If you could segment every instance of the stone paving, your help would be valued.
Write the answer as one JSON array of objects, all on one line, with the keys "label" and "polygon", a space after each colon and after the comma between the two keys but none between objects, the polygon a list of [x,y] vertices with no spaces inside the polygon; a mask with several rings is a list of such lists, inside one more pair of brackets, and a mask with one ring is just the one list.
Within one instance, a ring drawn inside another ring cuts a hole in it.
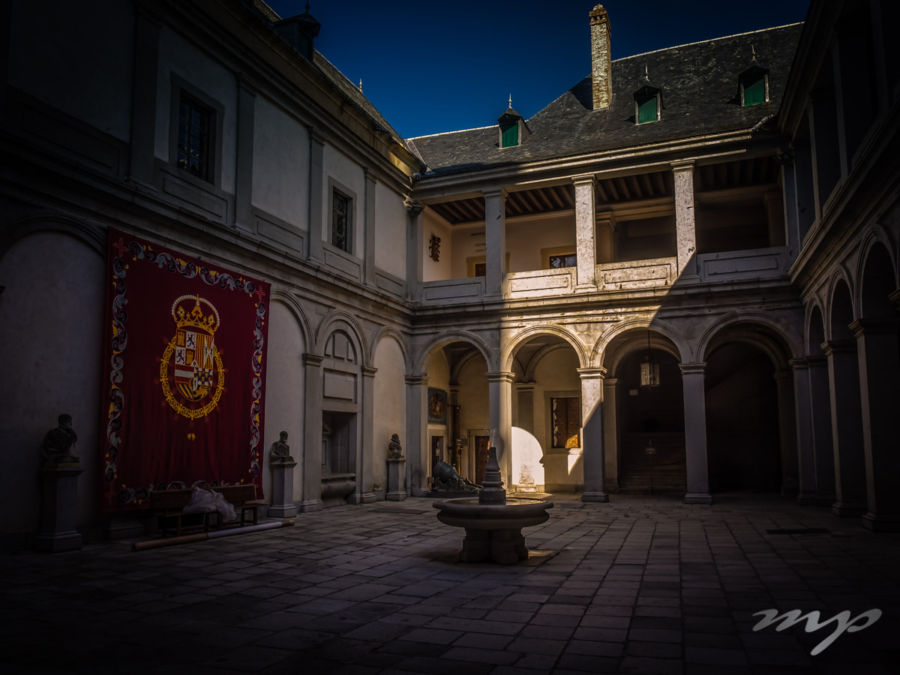
[{"label": "stone paving", "polygon": [[[711,506],[689,506],[665,497],[614,496],[610,504],[588,504],[558,496],[547,523],[525,530],[531,558],[518,566],[457,563],[463,531],[439,524],[429,499],[339,507],[296,517],[296,526],[138,552],[127,542],[89,544],[82,551],[58,554],[10,553],[2,558],[0,669],[1,673],[472,673],[757,673],[899,673],[900,661],[900,535],[867,533],[855,520],[837,519],[825,509],[801,506],[773,497],[726,495]],[[768,608],[818,610],[822,621],[848,609],[854,617],[874,607],[884,612],[880,620],[863,630],[843,635],[816,657],[809,652],[835,630],[833,622],[808,635],[801,624],[779,632],[772,626],[754,633],[755,613]],[[809,527],[825,532],[796,533]]]}]

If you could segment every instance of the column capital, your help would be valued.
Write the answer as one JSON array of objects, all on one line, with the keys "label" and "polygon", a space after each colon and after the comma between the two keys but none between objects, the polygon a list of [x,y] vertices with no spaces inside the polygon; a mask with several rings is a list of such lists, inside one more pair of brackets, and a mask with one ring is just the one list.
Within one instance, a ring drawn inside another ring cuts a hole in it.
[{"label": "column capital", "polygon": [[618,378],[612,377],[605,377],[604,380],[604,386],[607,387],[615,387],[618,383]]},{"label": "column capital", "polygon": [[703,375],[705,372],[706,362],[694,362],[692,363],[680,363],[679,367],[683,375]]},{"label": "column capital", "polygon": [[670,163],[670,169],[674,172],[693,170],[695,164],[695,160],[678,160]]},{"label": "column capital", "polygon": [[492,198],[500,198],[502,199],[506,197],[507,191],[505,188],[499,187],[492,187],[487,189],[482,190],[482,194],[485,199]]},{"label": "column capital", "polygon": [[606,378],[607,370],[602,367],[589,367],[585,368],[577,368],[576,371],[578,373],[581,380],[599,379],[603,380]]},{"label": "column capital", "polygon": [[304,353],[302,356],[302,361],[304,366],[309,367],[321,367],[324,357],[316,354],[310,353]]},{"label": "column capital", "polygon": [[806,363],[808,368],[816,368],[823,367],[827,366],[827,358],[825,354],[817,354],[813,355],[807,355],[805,358]]},{"label": "column capital", "polygon": [[363,376],[369,378],[374,378],[375,374],[376,374],[378,369],[374,367],[368,366],[363,366],[361,369]]},{"label": "column capital", "polygon": [[428,381],[428,377],[427,374],[415,374],[411,375],[406,375],[405,380],[406,384],[414,386],[419,385],[427,385]]},{"label": "column capital", "polygon": [[489,383],[498,382],[514,383],[516,377],[515,373],[507,371],[496,371],[494,372],[488,372],[486,376]]},{"label": "column capital", "polygon": [[412,199],[407,199],[404,201],[404,205],[410,217],[415,218],[419,216],[424,208],[424,204]]},{"label": "column capital", "polygon": [[582,174],[571,177],[571,180],[574,185],[580,185],[589,184],[593,186],[596,182],[596,178],[595,174]]},{"label": "column capital", "polygon": [[830,357],[835,354],[841,353],[845,354],[850,353],[855,353],[856,349],[856,341],[848,338],[843,340],[836,340],[826,341],[822,343],[822,348],[826,355]]},{"label": "column capital", "polygon": [[809,368],[809,356],[800,356],[802,357],[793,358],[788,361],[789,364],[793,370],[801,370]]}]

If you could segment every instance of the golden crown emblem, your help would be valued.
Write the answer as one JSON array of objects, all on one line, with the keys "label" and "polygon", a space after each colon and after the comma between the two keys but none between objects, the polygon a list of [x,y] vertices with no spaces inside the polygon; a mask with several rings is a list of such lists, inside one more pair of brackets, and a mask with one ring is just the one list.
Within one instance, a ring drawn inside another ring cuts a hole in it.
[{"label": "golden crown emblem", "polygon": [[172,306],[172,316],[178,328],[195,328],[213,334],[218,330],[220,323],[219,313],[209,301],[194,295],[185,295],[176,299]]}]

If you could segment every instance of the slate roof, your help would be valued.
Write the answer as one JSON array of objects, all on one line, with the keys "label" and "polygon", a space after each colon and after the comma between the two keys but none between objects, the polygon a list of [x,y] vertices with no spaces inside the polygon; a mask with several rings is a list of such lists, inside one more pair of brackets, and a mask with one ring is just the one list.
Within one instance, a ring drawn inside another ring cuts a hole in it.
[{"label": "slate roof", "polygon": [[[613,98],[608,110],[592,111],[591,77],[585,78],[527,121],[531,134],[520,146],[500,150],[498,142],[498,126],[493,126],[414,138],[406,141],[428,166],[427,176],[436,176],[668,141],[714,133],[750,129],[768,120],[776,113],[803,24],[799,23],[674,47],[612,61]],[[759,65],[769,71],[770,102],[749,107],[739,106],[738,76],[753,65],[751,45],[755,48]],[[662,107],[660,121],[638,125],[634,123],[634,94],[645,82],[645,68],[653,84],[661,89]]]}]

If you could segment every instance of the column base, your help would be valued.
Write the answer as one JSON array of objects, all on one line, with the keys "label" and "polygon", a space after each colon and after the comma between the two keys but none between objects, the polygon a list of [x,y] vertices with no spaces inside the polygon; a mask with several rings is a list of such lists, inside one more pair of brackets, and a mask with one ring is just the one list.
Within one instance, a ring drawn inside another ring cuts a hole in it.
[{"label": "column base", "polygon": [[683,500],[684,504],[694,504],[709,505],[713,503],[711,495],[707,493],[686,493]]},{"label": "column base", "polygon": [[900,514],[883,515],[867,512],[862,516],[861,520],[864,527],[869,530],[875,532],[896,532],[900,531]]},{"label": "column base", "polygon": [[577,284],[575,288],[575,293],[584,293],[597,292],[598,288],[596,284]]},{"label": "column base", "polygon": [[840,517],[852,517],[861,516],[867,511],[867,507],[858,503],[848,502],[839,502],[841,501],[833,503],[831,509],[833,514]]},{"label": "column base", "polygon": [[404,490],[405,491],[396,491],[388,492],[384,498],[388,501],[402,501],[408,498],[408,493]]},{"label": "column base", "polygon": [[322,502],[319,499],[303,500],[298,506],[299,512],[313,512],[322,510],[323,506]]},{"label": "column base", "polygon": [[807,492],[801,492],[797,494],[796,500],[797,504],[804,505],[820,505],[820,498],[815,493]]},{"label": "column base", "polygon": [[586,491],[582,493],[581,502],[592,502],[605,503],[609,502],[609,497],[607,493],[603,491]]},{"label": "column base", "polygon": [[82,535],[75,530],[66,532],[43,533],[36,536],[34,542],[34,548],[38,551],[54,553],[74,550],[78,550],[82,548]]},{"label": "column base", "polygon": [[268,507],[267,514],[269,518],[276,518],[280,519],[287,518],[293,518],[297,515],[298,511],[297,505],[293,504],[280,504],[278,505],[271,505]]}]

